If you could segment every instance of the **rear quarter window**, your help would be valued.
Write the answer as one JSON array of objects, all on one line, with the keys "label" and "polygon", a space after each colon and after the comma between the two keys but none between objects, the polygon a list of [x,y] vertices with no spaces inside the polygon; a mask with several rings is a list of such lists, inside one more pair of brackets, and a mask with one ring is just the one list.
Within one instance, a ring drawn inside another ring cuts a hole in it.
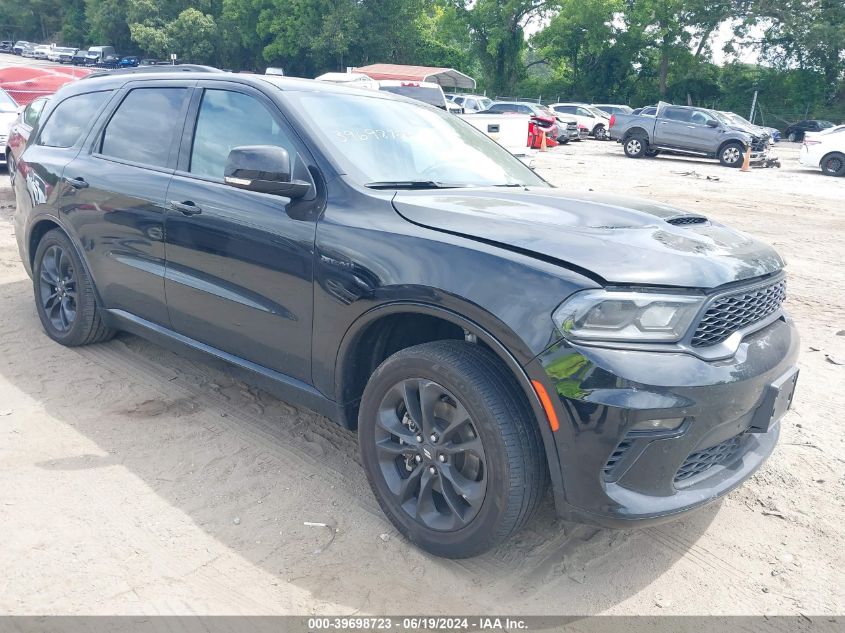
[{"label": "rear quarter window", "polygon": [[96,117],[97,113],[111,94],[111,91],[99,91],[72,96],[66,99],[56,106],[41,130],[38,145],[61,148],[73,147],[82,137]]}]

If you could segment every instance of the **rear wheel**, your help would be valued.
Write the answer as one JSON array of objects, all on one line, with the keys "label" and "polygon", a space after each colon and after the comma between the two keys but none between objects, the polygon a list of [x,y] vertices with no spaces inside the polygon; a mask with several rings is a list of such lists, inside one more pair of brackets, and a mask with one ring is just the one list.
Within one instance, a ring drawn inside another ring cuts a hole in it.
[{"label": "rear wheel", "polygon": [[607,132],[606,128],[602,125],[597,125],[593,131],[594,138],[597,140],[607,140]]},{"label": "rear wheel", "polygon": [[834,152],[824,156],[820,162],[820,166],[824,174],[831,176],[845,176],[845,154],[838,152]]},{"label": "rear wheel", "polygon": [[39,243],[36,251],[33,269],[33,285],[38,315],[47,334],[54,340],[66,346],[79,346],[106,340],[113,335],[113,331],[105,326],[101,318],[100,309],[96,303],[93,284],[72,243],[62,231],[55,229],[45,234]]},{"label": "rear wheel", "polygon": [[648,149],[648,143],[646,139],[640,136],[632,136],[624,142],[624,153],[630,158],[639,158],[645,155]]},{"label": "rear wheel", "polygon": [[480,346],[459,341],[440,341],[410,347],[391,356],[374,372],[365,389],[359,415],[359,439],[364,467],[375,495],[386,515],[401,533],[424,550],[440,556],[462,558],[477,555],[500,543],[520,528],[536,510],[548,479],[538,426],[519,387],[497,357]]},{"label": "rear wheel", "polygon": [[720,162],[723,166],[735,168],[740,167],[743,163],[746,148],[743,144],[736,142],[732,142],[723,146],[719,153],[719,158]]},{"label": "rear wheel", "polygon": [[795,142],[800,139],[798,139],[798,134],[793,131],[789,133],[787,137],[788,141],[793,142]]}]

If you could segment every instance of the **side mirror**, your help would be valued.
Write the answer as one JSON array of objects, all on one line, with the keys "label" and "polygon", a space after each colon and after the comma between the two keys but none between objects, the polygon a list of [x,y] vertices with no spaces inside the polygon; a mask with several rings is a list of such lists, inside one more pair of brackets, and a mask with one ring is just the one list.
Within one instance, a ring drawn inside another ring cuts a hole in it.
[{"label": "side mirror", "polygon": [[291,167],[289,154],[286,149],[277,146],[265,145],[235,147],[230,151],[224,168],[224,180],[228,185],[238,188],[292,198],[301,198],[312,188],[309,182],[291,179]]},{"label": "side mirror", "polygon": [[720,127],[720,125],[717,121],[712,119],[708,119],[706,123],[707,126],[712,128],[716,128]]}]

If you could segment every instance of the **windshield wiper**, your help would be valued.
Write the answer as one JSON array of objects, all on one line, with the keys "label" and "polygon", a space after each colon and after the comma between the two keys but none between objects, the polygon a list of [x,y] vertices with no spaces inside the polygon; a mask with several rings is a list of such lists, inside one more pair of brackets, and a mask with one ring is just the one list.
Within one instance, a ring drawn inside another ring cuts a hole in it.
[{"label": "windshield wiper", "polygon": [[406,180],[408,181],[379,181],[367,183],[365,187],[376,189],[431,189],[454,188],[461,187],[464,185],[446,183],[428,180],[429,181],[422,181]]},{"label": "windshield wiper", "polygon": [[500,184],[496,184],[490,186],[497,187],[526,187],[527,185],[523,183],[502,183]]}]

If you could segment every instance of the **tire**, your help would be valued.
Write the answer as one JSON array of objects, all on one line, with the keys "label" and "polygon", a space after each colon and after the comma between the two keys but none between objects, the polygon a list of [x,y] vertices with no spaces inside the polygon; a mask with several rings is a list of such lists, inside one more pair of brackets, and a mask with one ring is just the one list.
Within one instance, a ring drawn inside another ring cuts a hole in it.
[{"label": "tire", "polygon": [[607,140],[607,132],[606,128],[602,125],[597,125],[593,130],[593,135],[595,139],[600,141]]},{"label": "tire", "polygon": [[15,160],[11,152],[6,152],[6,169],[9,176],[11,186],[14,187],[15,175],[15,169],[16,167]]},{"label": "tire", "polygon": [[791,142],[795,142],[799,140],[798,135],[796,132],[792,131],[791,133],[790,131],[787,137],[787,140]]},{"label": "tire", "polygon": [[[372,489],[382,509],[399,532],[422,549],[439,556],[458,558],[473,557],[499,544],[521,528],[537,509],[547,484],[548,474],[538,424],[513,377],[492,352],[475,344],[449,340],[422,344],[401,350],[384,361],[372,375],[364,391],[359,414],[359,440],[364,467]],[[433,411],[425,422],[420,410]]]},{"label": "tire", "polygon": [[845,176],[845,154],[838,152],[832,152],[823,157],[820,162],[820,166],[823,173],[830,176]]},{"label": "tire", "polygon": [[630,158],[640,158],[644,156],[648,150],[648,142],[643,136],[632,136],[624,141],[623,147],[625,155]]},{"label": "tire", "polygon": [[719,161],[724,167],[738,168],[742,166],[746,149],[744,145],[738,142],[731,142],[725,144],[719,151]]},{"label": "tire", "polygon": [[660,150],[648,150],[645,152],[645,156],[649,158],[653,158],[658,156],[660,154]]},{"label": "tire", "polygon": [[48,336],[55,341],[66,346],[80,346],[105,341],[112,337],[114,332],[105,325],[101,317],[101,311],[96,302],[93,283],[75,248],[65,233],[57,228],[45,234],[39,243],[35,255],[33,269],[33,287],[38,315]]}]

